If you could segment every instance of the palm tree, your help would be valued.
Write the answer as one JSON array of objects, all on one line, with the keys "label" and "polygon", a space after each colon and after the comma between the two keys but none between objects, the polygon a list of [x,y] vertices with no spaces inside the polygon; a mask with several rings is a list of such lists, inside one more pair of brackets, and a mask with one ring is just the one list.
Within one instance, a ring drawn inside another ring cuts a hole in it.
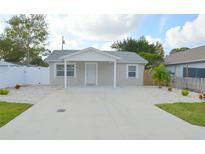
[{"label": "palm tree", "polygon": [[168,72],[163,64],[160,64],[160,65],[153,68],[151,72],[152,76],[152,79],[158,84],[159,88],[161,88],[163,84],[163,83],[167,82],[165,83],[169,84],[171,77],[169,72]]}]

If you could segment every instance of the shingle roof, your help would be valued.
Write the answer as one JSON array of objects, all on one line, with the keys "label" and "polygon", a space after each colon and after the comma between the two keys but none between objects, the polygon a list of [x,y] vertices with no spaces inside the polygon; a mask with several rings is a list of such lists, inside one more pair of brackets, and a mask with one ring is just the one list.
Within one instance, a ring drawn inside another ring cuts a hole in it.
[{"label": "shingle roof", "polygon": [[205,61],[205,46],[201,46],[199,47],[193,48],[185,51],[174,53],[170,55],[165,58],[165,64],[168,65],[172,64],[185,63],[190,62]]},{"label": "shingle roof", "polygon": [[[119,62],[122,63],[141,63],[145,64],[148,62],[143,58],[141,57],[137,54],[133,52],[121,51],[102,51],[101,49],[101,51],[111,55],[116,56],[120,58]],[[49,57],[45,60],[50,61],[55,60],[59,60],[60,57],[68,55],[72,53],[74,53],[79,51],[81,50],[54,50]]]},{"label": "shingle roof", "polygon": [[2,61],[0,61],[0,66],[18,66],[18,64],[8,62]]}]

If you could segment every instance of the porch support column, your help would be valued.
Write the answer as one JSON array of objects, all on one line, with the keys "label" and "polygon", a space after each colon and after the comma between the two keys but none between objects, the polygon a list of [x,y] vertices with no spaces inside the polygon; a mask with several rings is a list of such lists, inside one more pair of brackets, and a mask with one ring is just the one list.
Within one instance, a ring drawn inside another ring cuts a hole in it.
[{"label": "porch support column", "polygon": [[116,59],[114,62],[114,69],[113,82],[113,87],[116,88]]},{"label": "porch support column", "polygon": [[67,86],[67,63],[65,58],[64,60],[64,87],[66,90]]}]

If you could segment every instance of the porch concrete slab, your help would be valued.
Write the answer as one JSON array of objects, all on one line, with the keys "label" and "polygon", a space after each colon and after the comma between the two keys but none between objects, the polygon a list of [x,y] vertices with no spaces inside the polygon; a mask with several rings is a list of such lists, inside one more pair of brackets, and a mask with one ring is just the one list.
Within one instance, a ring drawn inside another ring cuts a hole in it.
[{"label": "porch concrete slab", "polygon": [[[165,89],[159,89],[155,87],[126,87],[113,89],[112,87],[101,87],[93,88],[69,88],[65,90],[60,89],[47,96],[31,108],[0,129],[0,139],[205,139],[205,128],[192,125],[154,106],[155,103],[159,103],[185,101],[199,101],[196,94],[193,93],[188,97],[181,96],[180,91],[174,90],[173,92],[169,92]],[[57,112],[58,109],[65,109],[65,112]]]}]

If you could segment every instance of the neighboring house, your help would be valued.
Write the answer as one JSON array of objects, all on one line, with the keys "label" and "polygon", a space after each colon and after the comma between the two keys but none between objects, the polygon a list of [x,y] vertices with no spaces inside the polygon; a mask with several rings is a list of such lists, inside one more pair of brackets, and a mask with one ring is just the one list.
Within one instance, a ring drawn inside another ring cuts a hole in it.
[{"label": "neighboring house", "polygon": [[12,63],[8,62],[5,62],[4,60],[0,60],[0,67],[16,67],[20,65]]},{"label": "neighboring house", "polygon": [[20,65],[8,62],[5,62],[2,58],[0,61],[0,74],[2,72],[6,72],[4,71],[8,70],[9,67],[17,67]]},{"label": "neighboring house", "polygon": [[[110,85],[116,87],[116,86],[137,85],[143,85],[143,77],[144,67],[147,61],[135,53],[131,52],[115,51],[103,51],[91,47],[81,50],[54,50],[51,54],[47,59],[49,64],[50,72],[50,83],[54,85],[64,85],[65,89],[68,86],[86,86],[90,85],[103,86]],[[66,76],[64,73],[66,70]]]},{"label": "neighboring house", "polygon": [[174,53],[166,57],[165,62],[166,68],[171,72],[177,77],[186,77],[201,78],[205,78],[205,46],[201,46],[199,47],[193,48],[185,51]]}]

